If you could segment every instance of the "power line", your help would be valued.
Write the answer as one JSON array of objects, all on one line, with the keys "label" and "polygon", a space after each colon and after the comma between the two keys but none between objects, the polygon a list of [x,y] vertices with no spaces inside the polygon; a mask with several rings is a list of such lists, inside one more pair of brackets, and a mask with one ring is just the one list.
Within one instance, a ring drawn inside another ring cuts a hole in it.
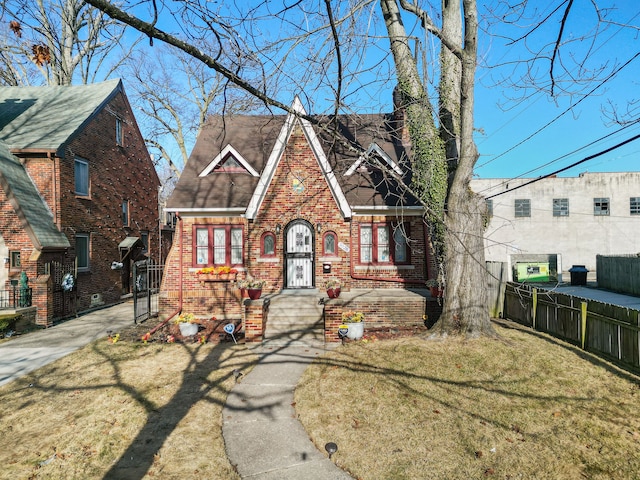
[{"label": "power line", "polygon": [[517,186],[496,194],[486,197],[486,199],[490,199],[510,192],[547,178],[551,177],[576,166],[585,162],[593,159],[615,150],[640,138],[640,134],[615,145],[597,153],[584,158],[574,163],[553,172],[529,181]]}]

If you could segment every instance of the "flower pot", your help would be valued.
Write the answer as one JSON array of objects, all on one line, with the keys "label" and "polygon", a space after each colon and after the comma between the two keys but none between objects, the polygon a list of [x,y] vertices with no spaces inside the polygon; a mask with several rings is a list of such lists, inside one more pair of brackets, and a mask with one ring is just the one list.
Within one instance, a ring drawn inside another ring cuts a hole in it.
[{"label": "flower pot", "polygon": [[348,327],[347,338],[354,340],[357,340],[363,337],[364,331],[364,322],[359,322],[355,323],[350,323],[346,324]]},{"label": "flower pot", "polygon": [[253,289],[249,288],[247,291],[248,295],[251,300],[256,300],[260,298],[261,296],[262,289]]},{"label": "flower pot", "polygon": [[329,298],[338,298],[340,294],[341,290],[340,287],[337,287],[333,288],[328,288],[326,291]]},{"label": "flower pot", "polygon": [[185,337],[196,335],[198,332],[198,324],[196,323],[179,323],[179,328],[182,336]]},{"label": "flower pot", "polygon": [[249,298],[248,290],[246,288],[242,288],[240,289],[241,293],[241,298]]}]

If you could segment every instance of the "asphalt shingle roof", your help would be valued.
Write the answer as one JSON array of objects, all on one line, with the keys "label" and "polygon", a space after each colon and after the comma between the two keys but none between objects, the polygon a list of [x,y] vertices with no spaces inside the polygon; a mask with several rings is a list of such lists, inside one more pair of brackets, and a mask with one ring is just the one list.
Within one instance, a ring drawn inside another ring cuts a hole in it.
[{"label": "asphalt shingle roof", "polygon": [[36,247],[40,249],[48,249],[69,248],[70,244],[66,236],[58,230],[53,220],[53,216],[24,167],[16,157],[11,154],[7,145],[0,141],[0,185],[9,199]]},{"label": "asphalt shingle roof", "polygon": [[4,141],[11,150],[22,150],[29,149],[53,151],[59,151],[104,104],[122,87],[119,79],[89,85],[32,87],[0,87],[0,140]]}]

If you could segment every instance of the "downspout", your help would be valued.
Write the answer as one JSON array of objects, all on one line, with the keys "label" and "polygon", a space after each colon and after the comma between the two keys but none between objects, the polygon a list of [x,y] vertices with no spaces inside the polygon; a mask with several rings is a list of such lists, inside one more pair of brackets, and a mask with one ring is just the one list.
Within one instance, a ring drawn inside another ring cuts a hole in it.
[{"label": "downspout", "polygon": [[158,330],[166,325],[172,319],[182,312],[183,304],[183,221],[180,217],[180,215],[177,211],[176,215],[179,225],[179,239],[180,243],[179,256],[179,276],[178,280],[179,286],[178,308],[172,313],[162,322],[150,330],[150,334],[154,334]]},{"label": "downspout", "polygon": [[[350,247],[350,275],[352,279],[361,280],[381,281],[386,282],[391,282],[409,284],[423,285],[426,283],[424,281],[401,278],[392,279],[384,277],[371,276],[356,274],[354,268],[354,264],[355,264],[353,256],[354,249]],[[352,241],[353,236],[352,233],[353,223],[351,220],[350,225],[350,244]]]},{"label": "downspout", "polygon": [[58,197],[57,199],[58,191],[57,187],[58,185],[57,173],[58,169],[58,157],[52,156],[52,152],[48,151],[47,155],[49,159],[52,163],[52,184],[53,188],[52,195],[52,203],[51,207],[53,212],[54,218],[54,222],[58,228],[62,231],[61,224],[61,212],[58,211]]}]

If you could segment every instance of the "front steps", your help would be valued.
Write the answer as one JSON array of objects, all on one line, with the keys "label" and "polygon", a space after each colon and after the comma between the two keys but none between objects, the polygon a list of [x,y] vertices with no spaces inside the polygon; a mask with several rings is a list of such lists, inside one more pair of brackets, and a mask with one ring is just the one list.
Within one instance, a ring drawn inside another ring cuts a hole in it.
[{"label": "front steps", "polygon": [[269,313],[262,345],[278,347],[285,346],[324,347],[324,329],[323,306],[321,302],[323,295],[316,289],[306,289],[302,290],[284,290],[279,294],[270,297]]}]

